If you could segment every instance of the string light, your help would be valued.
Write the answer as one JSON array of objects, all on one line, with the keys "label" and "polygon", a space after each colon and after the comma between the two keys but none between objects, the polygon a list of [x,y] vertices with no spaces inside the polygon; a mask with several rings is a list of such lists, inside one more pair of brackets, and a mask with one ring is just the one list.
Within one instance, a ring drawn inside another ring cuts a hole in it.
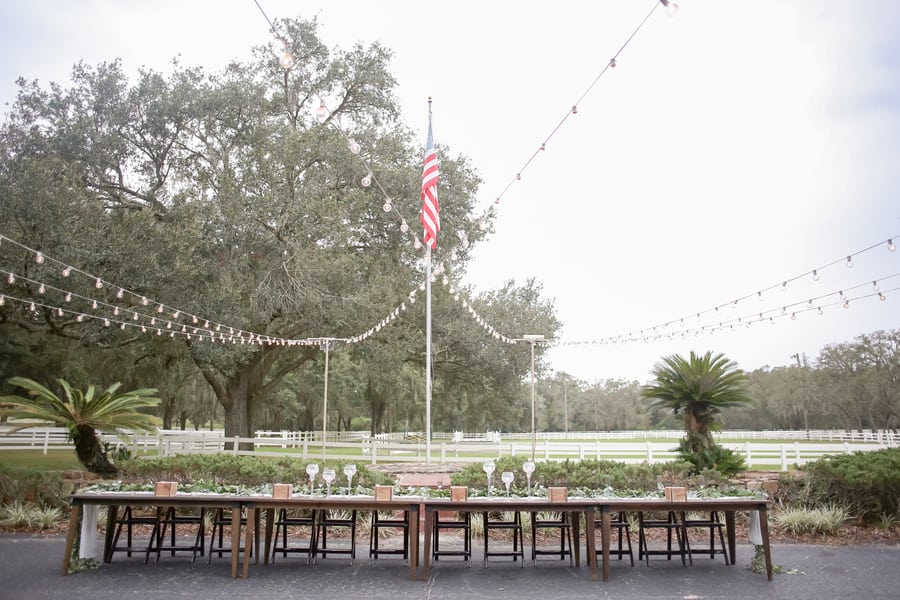
[{"label": "string light", "polygon": [[892,252],[896,250],[896,247],[893,241],[893,239],[888,239],[887,241],[887,245],[888,249]]},{"label": "string light", "polygon": [[45,259],[42,253],[38,252],[35,256],[35,262],[38,264],[43,264]]},{"label": "string light", "polygon": [[853,266],[852,256],[850,255],[848,255],[846,259],[846,265],[848,268],[852,268],[854,265]]}]

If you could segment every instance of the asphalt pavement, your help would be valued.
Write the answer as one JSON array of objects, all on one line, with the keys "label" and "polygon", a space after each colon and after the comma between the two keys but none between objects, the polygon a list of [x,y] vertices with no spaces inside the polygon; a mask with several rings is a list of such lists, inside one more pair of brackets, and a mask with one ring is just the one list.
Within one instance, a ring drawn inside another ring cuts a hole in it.
[{"label": "asphalt pavement", "polygon": [[779,571],[771,582],[749,569],[754,547],[739,543],[736,565],[726,565],[720,556],[712,559],[695,556],[693,567],[683,567],[679,561],[654,556],[650,566],[612,559],[609,582],[591,581],[589,568],[571,568],[568,562],[544,558],[536,566],[497,559],[484,568],[477,553],[471,567],[455,557],[434,564],[428,581],[411,581],[401,559],[383,556],[370,565],[364,556],[351,563],[346,557],[321,559],[315,565],[307,565],[305,559],[290,557],[268,565],[251,564],[249,579],[231,579],[229,557],[199,558],[192,564],[190,556],[163,556],[159,562],[144,564],[143,557],[128,558],[117,554],[111,563],[64,577],[61,572],[65,543],[63,537],[10,534],[0,535],[0,600],[69,600],[77,597],[92,600],[171,599],[259,599],[302,598],[403,600],[408,599],[486,599],[547,600],[551,598],[669,599],[772,598],[823,600],[854,597],[872,600],[900,598],[900,547],[880,545],[836,546],[773,544],[773,562]]}]

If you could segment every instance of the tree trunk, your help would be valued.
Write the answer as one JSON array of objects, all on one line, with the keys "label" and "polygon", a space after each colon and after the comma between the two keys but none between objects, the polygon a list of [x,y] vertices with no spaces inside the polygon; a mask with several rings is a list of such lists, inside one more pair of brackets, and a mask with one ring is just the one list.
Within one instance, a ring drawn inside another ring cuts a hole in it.
[{"label": "tree trunk", "polygon": [[79,425],[73,438],[75,444],[76,454],[80,462],[91,472],[106,477],[115,476],[119,470],[110,462],[101,444],[100,439],[95,430],[91,427],[84,425]]}]

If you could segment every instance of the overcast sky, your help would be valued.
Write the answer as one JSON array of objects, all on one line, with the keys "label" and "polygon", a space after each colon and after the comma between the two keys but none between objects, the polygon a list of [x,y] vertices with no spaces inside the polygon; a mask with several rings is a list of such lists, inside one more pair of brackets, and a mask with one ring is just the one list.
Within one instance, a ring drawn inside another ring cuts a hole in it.
[{"label": "overcast sky", "polygon": [[[650,0],[523,2],[301,1],[259,0],[269,17],[319,17],[321,38],[331,48],[378,41],[395,51],[394,68],[404,121],[425,140],[428,96],[433,97],[434,141],[445,150],[470,157],[483,179],[478,205],[485,210],[498,198],[495,235],[478,249],[465,283],[483,291],[500,287],[506,279],[536,277],[554,303],[565,329],[549,355],[551,367],[590,381],[617,377],[646,381],[656,360],[673,353],[720,351],[747,370],[791,364],[794,353],[815,358],[824,345],[900,325],[900,253],[886,250],[888,237],[900,245],[900,41],[900,6],[889,0],[795,2],[684,0],[676,19],[657,9],[618,57],[617,66],[597,77],[654,5]],[[172,58],[213,71],[270,39],[269,27],[252,0],[34,0],[0,5],[0,103],[14,101],[16,77],[66,83],[76,60],[92,64],[120,57],[129,72],[144,65],[167,73]],[[638,332],[674,320],[679,325],[656,329],[674,338],[614,344],[578,343]],[[723,322],[726,326],[712,333],[680,335],[682,317],[687,329]],[[834,262],[877,243],[879,247],[855,256],[853,269]],[[560,123],[544,149],[523,171],[522,167]],[[744,299],[731,309],[723,306],[762,290],[761,299]],[[845,310],[836,294],[841,289],[852,300]],[[761,311],[768,322],[742,325]],[[871,298],[874,280],[887,299]],[[821,277],[795,278],[817,268]],[[444,231],[438,247],[456,237]],[[563,119],[577,101],[577,113]]]}]

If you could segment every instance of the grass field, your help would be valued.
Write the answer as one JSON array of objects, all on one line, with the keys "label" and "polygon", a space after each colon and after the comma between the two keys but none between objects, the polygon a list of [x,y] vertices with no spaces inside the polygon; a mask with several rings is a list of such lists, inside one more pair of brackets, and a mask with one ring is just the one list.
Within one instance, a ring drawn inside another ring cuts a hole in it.
[{"label": "grass field", "polygon": [[0,452],[0,465],[8,467],[22,467],[37,470],[46,471],[69,470],[73,469],[78,470],[83,468],[76,456],[74,450],[50,450],[45,456],[41,450],[10,450]]}]

